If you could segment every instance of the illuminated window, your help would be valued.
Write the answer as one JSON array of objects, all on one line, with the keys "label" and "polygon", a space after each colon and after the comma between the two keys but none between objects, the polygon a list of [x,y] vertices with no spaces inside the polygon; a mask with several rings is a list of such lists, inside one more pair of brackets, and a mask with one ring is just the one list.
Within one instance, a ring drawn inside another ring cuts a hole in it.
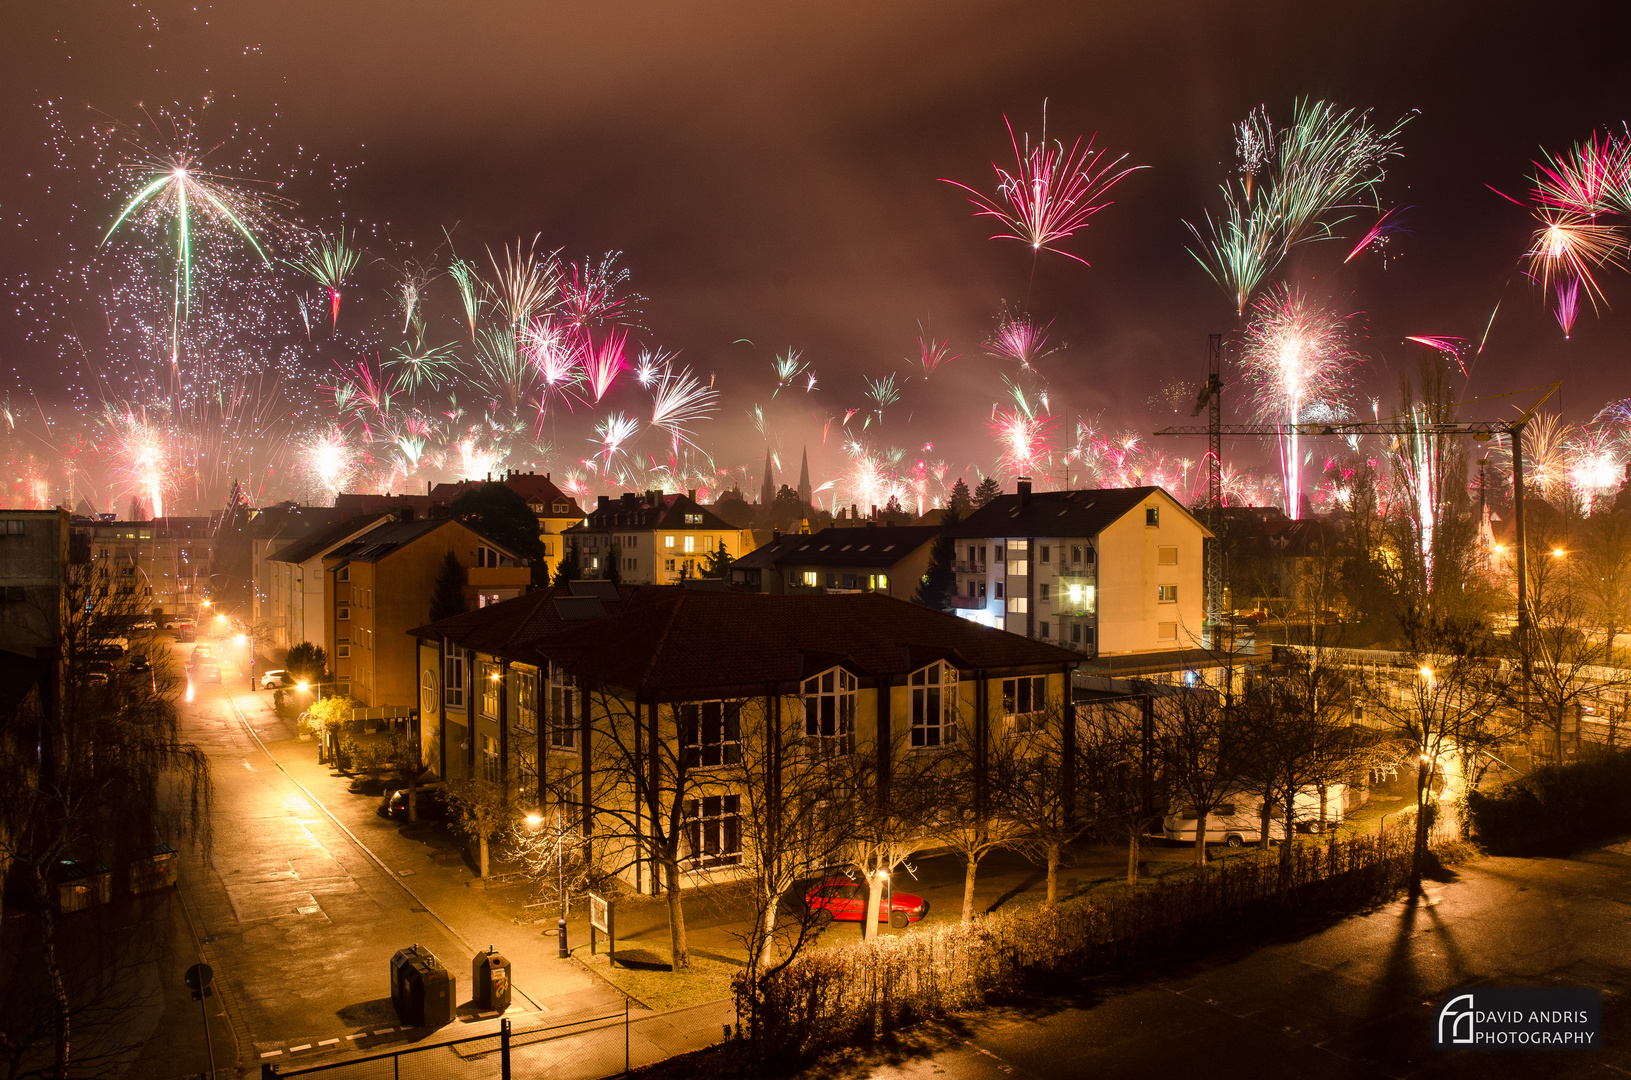
[{"label": "illuminated window", "polygon": [[484,734],[480,736],[482,773],[485,779],[491,783],[497,783],[500,779],[500,766],[498,741],[490,736]]},{"label": "illuminated window", "polygon": [[691,535],[684,536],[683,550],[687,553],[691,553],[695,551],[695,544],[696,538]]},{"label": "illuminated window", "polygon": [[1170,585],[1158,585],[1158,602],[1163,603],[1176,603],[1178,586],[1175,583]]},{"label": "illuminated window", "polygon": [[1146,527],[1159,527],[1159,506],[1150,506],[1146,508]]},{"label": "illuminated window", "polygon": [[675,548],[675,537],[671,535],[664,536],[664,547],[667,549],[671,549]]},{"label": "illuminated window", "polygon": [[500,688],[501,682],[498,665],[484,663],[481,667],[483,675],[482,681],[481,712],[484,717],[497,718],[499,711]]},{"label": "illuminated window", "polygon": [[1015,597],[1009,597],[1007,601],[1007,610],[1012,613],[1028,613],[1028,598],[1020,596]]}]

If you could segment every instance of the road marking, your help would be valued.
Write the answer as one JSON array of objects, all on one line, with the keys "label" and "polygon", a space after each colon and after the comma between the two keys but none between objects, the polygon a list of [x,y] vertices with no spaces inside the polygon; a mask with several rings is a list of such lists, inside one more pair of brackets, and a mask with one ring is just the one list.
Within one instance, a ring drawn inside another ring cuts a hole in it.
[{"label": "road marking", "polygon": [[321,1041],[316,1045],[323,1046],[336,1045],[340,1039],[337,1038],[333,1038]]},{"label": "road marking", "polygon": [[412,869],[403,869],[398,871],[399,876],[405,877],[408,876],[413,876],[416,872]]},{"label": "road marking", "polygon": [[362,1039],[366,1037],[368,1033],[365,1032],[349,1035],[345,1038],[349,1041]]},{"label": "road marking", "polygon": [[290,1047],[288,1052],[292,1053],[307,1050],[311,1048],[311,1044],[304,1044],[299,1046]]},{"label": "road marking", "polygon": [[397,1030],[394,1028],[386,1028],[388,1029],[378,1030],[372,1033],[376,1036],[381,1036],[393,1033]]},{"label": "road marking", "polygon": [[274,1050],[276,1051],[264,1052],[258,1056],[263,1059],[282,1055],[283,1051],[281,1050]]}]

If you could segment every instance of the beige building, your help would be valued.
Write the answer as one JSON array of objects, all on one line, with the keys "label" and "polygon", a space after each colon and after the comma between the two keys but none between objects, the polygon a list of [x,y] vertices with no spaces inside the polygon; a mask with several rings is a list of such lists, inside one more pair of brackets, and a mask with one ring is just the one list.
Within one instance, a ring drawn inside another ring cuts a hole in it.
[{"label": "beige building", "polygon": [[141,521],[76,520],[72,526],[88,546],[98,577],[106,581],[112,597],[131,598],[142,611],[157,616],[194,619],[208,612],[214,541],[214,522],[206,517],[172,517]]},{"label": "beige building", "polygon": [[669,584],[700,576],[710,556],[722,549],[728,562],[754,549],[752,530],[736,528],[696,501],[694,491],[683,495],[652,491],[641,494],[626,493],[615,501],[604,495],[582,523],[565,531],[562,539],[576,547],[583,578],[606,580],[612,576],[611,563],[617,562],[617,581],[632,584]]},{"label": "beige building", "polygon": [[1015,494],[999,496],[951,529],[957,552],[957,613],[964,618],[1092,655],[1171,651],[1200,646],[1204,613],[1202,547],[1213,534],[1161,487],[1033,492],[1028,478],[1019,478]]},{"label": "beige building", "polygon": [[450,551],[461,567],[461,590],[466,608],[480,608],[519,596],[528,588],[531,572],[525,561],[454,519],[386,523],[334,548],[322,556],[325,645],[339,693],[347,693],[366,706],[414,706],[419,696],[414,640],[408,631],[426,621],[437,580]]}]

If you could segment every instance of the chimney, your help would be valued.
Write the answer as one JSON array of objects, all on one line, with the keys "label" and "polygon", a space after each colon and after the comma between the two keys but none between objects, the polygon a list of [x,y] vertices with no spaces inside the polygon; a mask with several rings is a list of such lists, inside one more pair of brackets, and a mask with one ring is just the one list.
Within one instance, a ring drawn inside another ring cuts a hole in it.
[{"label": "chimney", "polygon": [[697,497],[697,489],[687,489],[687,495],[690,501],[695,502]]},{"label": "chimney", "polygon": [[431,483],[428,479],[426,482],[426,492],[427,498],[431,493],[432,487]]},{"label": "chimney", "polygon": [[597,511],[600,513],[605,513],[609,506],[610,499],[609,495],[603,494],[598,496],[598,504]]},{"label": "chimney", "polygon": [[1016,487],[1018,498],[1018,505],[1023,508],[1028,504],[1031,492],[1031,477],[1027,476],[1022,476],[1017,478],[1016,483]]}]

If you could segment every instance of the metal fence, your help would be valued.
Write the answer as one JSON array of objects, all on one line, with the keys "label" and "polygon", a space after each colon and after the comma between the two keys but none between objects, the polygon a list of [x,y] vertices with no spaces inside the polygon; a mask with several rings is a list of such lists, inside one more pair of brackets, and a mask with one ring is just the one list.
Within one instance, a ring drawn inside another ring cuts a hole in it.
[{"label": "metal fence", "polygon": [[508,1018],[503,1020],[498,1032],[291,1068],[262,1063],[261,1080],[312,1076],[322,1080],[510,1080],[512,1075],[561,1077],[573,1080],[597,1080],[629,1071],[629,1014],[627,1000],[622,1011],[550,1025],[517,1029]]}]

